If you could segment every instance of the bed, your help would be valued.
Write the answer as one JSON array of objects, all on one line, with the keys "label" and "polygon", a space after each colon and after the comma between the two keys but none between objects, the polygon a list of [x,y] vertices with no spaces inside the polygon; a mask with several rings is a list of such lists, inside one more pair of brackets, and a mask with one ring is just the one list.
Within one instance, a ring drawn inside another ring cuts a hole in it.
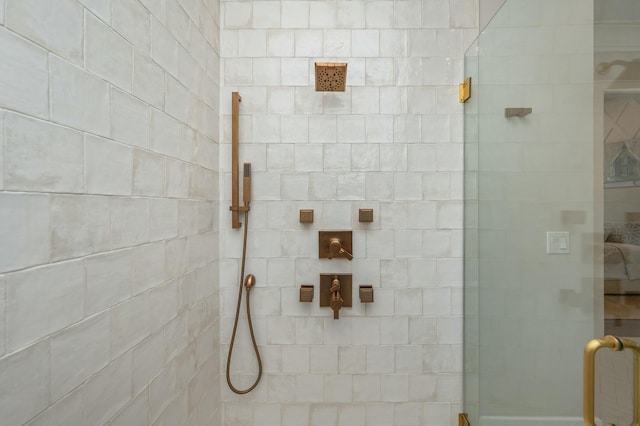
[{"label": "bed", "polygon": [[632,292],[640,292],[640,223],[632,222],[634,223],[605,223],[604,264],[605,293],[610,294],[618,294]]}]

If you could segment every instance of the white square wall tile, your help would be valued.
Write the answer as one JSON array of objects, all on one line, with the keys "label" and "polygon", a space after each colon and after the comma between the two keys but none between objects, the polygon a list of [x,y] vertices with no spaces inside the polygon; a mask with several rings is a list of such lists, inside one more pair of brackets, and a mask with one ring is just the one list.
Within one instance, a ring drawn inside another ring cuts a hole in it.
[{"label": "white square wall tile", "polygon": [[281,28],[309,28],[309,1],[281,1]]},{"label": "white square wall tile", "polygon": [[101,21],[95,18],[91,15],[87,15],[86,22],[85,51],[85,60],[86,68],[114,85],[127,91],[131,90],[132,81],[133,59],[133,52],[132,47],[127,41]]},{"label": "white square wall tile", "polygon": [[422,4],[422,0],[407,0],[409,1],[398,2],[394,2],[394,28],[421,28]]},{"label": "white square wall tile", "polygon": [[96,252],[108,250],[110,246],[109,236],[110,230],[109,205],[107,197],[78,196],[74,195],[53,195],[51,199],[50,221],[51,225],[51,259],[57,261],[92,254]]},{"label": "white square wall tile", "polygon": [[108,83],[101,79],[54,56],[50,56],[51,84],[51,108],[53,120],[75,128],[106,136],[110,135],[110,100]]},{"label": "white square wall tile", "polygon": [[366,426],[366,407],[363,403],[358,405],[346,405],[338,407],[338,426]]},{"label": "white square wall tile", "polygon": [[152,59],[162,68],[173,76],[178,76],[178,42],[164,25],[159,22],[152,16],[152,24],[151,28],[152,34]]},{"label": "white square wall tile", "polygon": [[124,406],[121,412],[116,415],[110,423],[114,426],[127,426],[135,424],[143,424],[148,421],[149,400],[147,392],[141,392],[135,398]]},{"label": "white square wall tile", "polygon": [[50,373],[49,365],[50,353],[48,341],[44,341],[4,358],[0,366],[0,383],[11,384],[11,392],[3,392],[0,396],[0,410],[4,413],[2,421],[11,424],[24,424],[39,412],[47,407],[49,403]]},{"label": "white square wall tile", "polygon": [[335,28],[337,25],[337,4],[334,2],[322,0],[324,1],[314,1],[310,2],[309,14],[310,18],[310,28]]},{"label": "white square wall tile", "polygon": [[352,375],[325,375],[324,380],[325,402],[349,402],[352,396]]},{"label": "white square wall tile", "polygon": [[101,254],[86,258],[84,264],[86,279],[86,289],[84,304],[85,315],[90,315],[113,306],[119,302],[126,300],[131,296],[132,259],[131,250],[122,250],[113,252]]},{"label": "white square wall tile", "polygon": [[164,156],[136,149],[133,153],[133,195],[151,196],[162,197],[165,193],[166,160]]},{"label": "white square wall tile", "polygon": [[309,73],[309,60],[305,58],[298,58],[294,59],[284,58],[281,61],[281,83],[285,86],[307,86],[310,80]]},{"label": "white square wall tile", "polygon": [[408,385],[409,379],[408,375],[402,374],[395,374],[391,375],[381,375],[381,400],[388,402],[402,402],[408,400]]},{"label": "white square wall tile", "polygon": [[[107,365],[110,361],[109,318],[108,313],[103,313],[81,322],[52,337],[51,342],[51,400],[55,401]],[[82,346],[84,350],[77,350]]]},{"label": "white square wall tile", "polygon": [[5,114],[6,139],[5,144],[5,188],[19,190],[65,192],[83,192],[84,188],[83,175],[83,145],[81,133],[16,114]]},{"label": "white square wall tile", "polygon": [[[280,83],[281,71],[280,58],[253,58],[253,81],[255,85],[274,86],[278,86]],[[293,107],[293,99],[291,99],[290,106]]]},{"label": "white square wall tile", "polygon": [[114,140],[136,146],[145,148],[149,148],[149,136],[150,114],[149,107],[135,98],[117,89],[113,89],[111,93],[111,114],[112,136]]},{"label": "white square wall tile", "polygon": [[352,51],[352,55],[356,57],[377,57],[380,53],[380,36],[378,30],[353,30],[351,35],[352,39],[351,43]]},{"label": "white square wall tile", "polygon": [[116,357],[127,351],[150,335],[149,300],[148,294],[142,294],[114,307],[111,311],[111,325],[110,329],[112,357]]},{"label": "white square wall tile", "polygon": [[139,198],[110,198],[111,238],[113,248],[121,248],[140,244],[149,241],[149,203],[147,199]]},{"label": "white square wall tile", "polygon": [[132,369],[131,356],[130,353],[119,358],[114,361],[86,383],[85,388],[85,424],[103,424],[119,411],[131,397],[131,385]]},{"label": "white square wall tile", "polygon": [[0,24],[4,25],[5,17],[5,5],[6,1],[4,0],[0,0]]},{"label": "white square wall tile", "polygon": [[83,315],[82,306],[85,280],[81,260],[59,263],[8,275],[7,280],[7,320],[8,330],[7,341],[9,350],[14,350],[79,321]]},{"label": "white square wall tile", "polygon": [[46,51],[8,31],[3,28],[0,32],[0,56],[3,60],[0,64],[0,106],[27,113],[40,117],[48,117],[49,113],[49,84],[47,55]]},{"label": "white square wall tile", "polygon": [[[422,28],[445,28],[449,27],[450,15],[450,0],[434,0],[436,1],[422,2]],[[467,9],[464,9],[457,8],[452,10],[454,11],[453,15],[457,15]]]},{"label": "white square wall tile", "polygon": [[[150,12],[140,3],[127,0],[112,0],[112,27],[126,38],[136,49],[149,55],[151,46],[151,35]],[[99,3],[106,6],[107,10],[109,5],[101,1],[91,0],[95,3]]]},{"label": "white square wall tile", "polygon": [[[294,41],[295,39],[293,30],[267,30],[267,56],[281,58],[294,56]],[[293,1],[291,2],[284,2],[285,3],[305,4],[305,2]]]},{"label": "white square wall tile", "polygon": [[[325,57],[336,57],[343,58],[352,56],[351,35],[351,30],[335,30],[329,29],[324,31],[324,44],[323,48]],[[353,67],[351,59],[349,62],[348,75],[348,85],[350,81],[353,81]],[[320,2],[311,2],[312,5],[322,3]]]},{"label": "white square wall tile", "polygon": [[178,156],[178,142],[180,138],[180,125],[179,121],[164,112],[155,109],[151,109],[151,127],[150,142],[151,150],[156,152],[175,157]]},{"label": "white square wall tile", "polygon": [[132,280],[132,294],[136,295],[159,285],[164,282],[166,278],[165,265],[165,246],[164,242],[158,242],[134,248],[132,252],[133,259]]},{"label": "white square wall tile", "polygon": [[83,398],[84,388],[80,386],[52,405],[42,412],[33,420],[29,422],[29,425],[36,426],[65,426],[69,424],[83,424],[84,420],[83,418],[84,412],[83,406],[84,404]]},{"label": "white square wall tile", "polygon": [[375,402],[367,404],[367,426],[386,426],[394,424],[394,405],[390,403],[378,402]]},{"label": "white square wall tile", "polygon": [[338,27],[341,28],[353,29],[358,28],[365,28],[366,24],[365,1],[359,0],[346,2],[338,7]]},{"label": "white square wall tile", "polygon": [[79,0],[79,3],[83,5],[86,8],[105,22],[110,23],[111,21],[111,12],[109,2],[105,2],[104,0]]},{"label": "white square wall tile", "polygon": [[165,77],[163,69],[147,57],[136,51],[134,54],[134,65],[133,76],[132,93],[153,106],[162,109],[164,108],[164,85]]},{"label": "white square wall tile", "polygon": [[81,64],[83,56],[83,8],[75,2],[70,0],[63,0],[54,4],[44,0],[7,0],[6,5],[6,23],[7,27],[31,40],[32,40],[65,58],[75,63]]},{"label": "white square wall tile", "polygon": [[381,1],[377,0],[375,1],[368,1],[365,3],[366,7],[365,16],[367,28],[393,28],[393,6],[394,2],[390,0],[383,0]]},{"label": "white square wall tile", "polygon": [[264,1],[253,3],[253,28],[280,28],[281,10],[281,1],[270,1]]},{"label": "white square wall tile", "polygon": [[40,195],[4,194],[0,196],[0,233],[3,243],[0,252],[0,271],[5,272],[15,270],[48,262],[50,258],[50,236],[49,197]]},{"label": "white square wall tile", "polygon": [[364,374],[360,375],[354,375],[353,378],[352,388],[353,392],[353,401],[359,401],[363,402],[376,401],[380,401],[380,375],[372,374]]},{"label": "white square wall tile", "polygon": [[86,135],[85,139],[85,173],[86,189],[88,193],[116,195],[130,195],[132,191],[133,150],[129,147],[106,139],[99,138],[91,135]]},{"label": "white square wall tile", "polygon": [[221,2],[221,7],[223,8],[224,22],[224,28],[250,28],[252,21],[252,3],[244,2]]},{"label": "white square wall tile", "polygon": [[262,57],[266,56],[266,50],[267,34],[265,30],[238,30],[238,57]]},{"label": "white square wall tile", "polygon": [[322,56],[323,48],[323,34],[322,30],[303,30],[295,30],[295,57],[317,57]]}]

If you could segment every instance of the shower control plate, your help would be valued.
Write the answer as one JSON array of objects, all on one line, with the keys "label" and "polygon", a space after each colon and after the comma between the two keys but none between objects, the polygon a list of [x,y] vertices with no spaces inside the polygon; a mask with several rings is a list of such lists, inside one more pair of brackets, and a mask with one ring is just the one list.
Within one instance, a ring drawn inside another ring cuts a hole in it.
[{"label": "shower control plate", "polygon": [[319,231],[319,258],[331,258],[332,254],[330,248],[332,239],[337,238],[340,242],[341,247],[347,252],[352,254],[352,231]]},{"label": "shower control plate", "polygon": [[343,307],[352,307],[352,274],[320,274],[320,293],[319,295],[320,307],[330,307],[331,293],[330,289],[332,281],[336,275],[340,282],[340,288],[341,296],[343,299]]}]

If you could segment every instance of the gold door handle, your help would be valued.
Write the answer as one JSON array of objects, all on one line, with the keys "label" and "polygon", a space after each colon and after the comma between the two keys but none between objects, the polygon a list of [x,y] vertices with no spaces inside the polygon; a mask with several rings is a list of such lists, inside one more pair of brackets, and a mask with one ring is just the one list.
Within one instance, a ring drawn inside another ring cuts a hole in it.
[{"label": "gold door handle", "polygon": [[596,426],[595,419],[595,356],[597,351],[603,348],[608,348],[614,351],[622,351],[626,349],[631,349],[634,353],[634,419],[631,426],[640,426],[640,346],[635,342],[629,339],[612,336],[605,336],[604,338],[594,339],[588,342],[584,349],[583,360],[583,418],[586,426]]}]

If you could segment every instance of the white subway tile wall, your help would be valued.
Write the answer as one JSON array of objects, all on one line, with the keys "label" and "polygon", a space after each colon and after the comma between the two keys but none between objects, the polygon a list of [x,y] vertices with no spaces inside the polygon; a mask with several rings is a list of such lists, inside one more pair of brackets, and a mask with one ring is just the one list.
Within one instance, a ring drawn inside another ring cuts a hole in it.
[{"label": "white subway tile wall", "polygon": [[218,186],[220,6],[216,0],[143,1],[137,0],[66,0],[53,3],[42,0],[0,0],[0,224],[0,388],[0,411],[3,425],[60,425],[103,424],[119,425],[184,424],[214,425],[221,419],[218,272]]},{"label": "white subway tile wall", "polygon": [[[477,29],[477,4],[457,1],[221,1],[223,19],[221,32],[223,137],[220,151],[221,189],[221,343],[228,348],[235,306],[242,234],[228,226],[230,197],[230,91],[241,92],[240,119],[241,161],[253,163],[253,200],[250,223],[247,271],[259,279],[253,294],[254,323],[265,366],[265,383],[247,397],[254,408],[249,408],[221,382],[224,425],[385,425],[456,424],[462,397],[462,205],[461,178],[462,166],[461,109],[456,96],[466,42]],[[298,303],[298,286],[318,283],[320,272],[352,272],[355,285],[373,284],[376,302],[364,307],[355,295],[353,308],[344,308],[338,321],[331,320],[331,312],[314,304]],[[354,229],[354,261],[317,259],[317,231],[321,229]],[[314,61],[348,62],[347,90],[343,93],[323,93],[314,91]],[[241,324],[232,366],[235,380],[249,385],[256,372],[246,327]],[[314,208],[315,224],[301,225],[298,221],[298,209]],[[373,207],[375,220],[368,225],[357,222],[360,207]]]}]

